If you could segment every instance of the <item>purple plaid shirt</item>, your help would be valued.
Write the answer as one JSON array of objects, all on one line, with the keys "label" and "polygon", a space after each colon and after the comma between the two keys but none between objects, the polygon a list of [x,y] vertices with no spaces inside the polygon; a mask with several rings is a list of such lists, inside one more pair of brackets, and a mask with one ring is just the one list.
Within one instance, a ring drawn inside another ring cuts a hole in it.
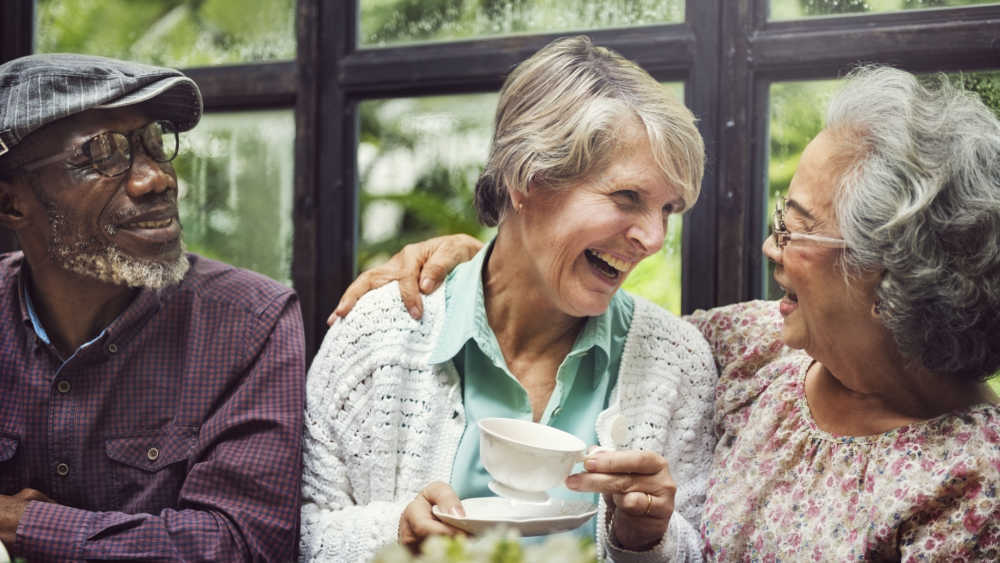
[{"label": "purple plaid shirt", "polygon": [[191,269],[182,283],[161,291],[140,290],[131,305],[95,340],[81,347],[67,361],[36,335],[21,294],[23,256],[19,252],[0,256],[0,493],[10,495],[26,487],[36,488],[59,503],[30,502],[18,529],[15,549],[31,560],[125,559],[129,560],[290,561],[296,554],[299,511],[305,364],[301,315],[295,292],[261,276],[190,254]]}]

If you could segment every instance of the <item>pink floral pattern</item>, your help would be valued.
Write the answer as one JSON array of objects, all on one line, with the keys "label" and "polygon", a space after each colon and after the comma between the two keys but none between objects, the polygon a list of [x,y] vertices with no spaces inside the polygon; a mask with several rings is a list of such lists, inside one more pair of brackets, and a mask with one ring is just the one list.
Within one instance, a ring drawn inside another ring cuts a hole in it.
[{"label": "pink floral pattern", "polygon": [[812,361],[806,353],[785,348],[780,340],[781,318],[774,303],[758,301],[698,312],[688,319],[701,329],[711,344],[721,372],[716,391],[715,429],[719,437],[702,518],[702,531],[707,559],[725,561],[840,561],[857,560],[948,561],[1000,561],[1000,406],[983,404],[877,435],[860,437],[835,436],[816,427],[803,394],[805,373]]}]

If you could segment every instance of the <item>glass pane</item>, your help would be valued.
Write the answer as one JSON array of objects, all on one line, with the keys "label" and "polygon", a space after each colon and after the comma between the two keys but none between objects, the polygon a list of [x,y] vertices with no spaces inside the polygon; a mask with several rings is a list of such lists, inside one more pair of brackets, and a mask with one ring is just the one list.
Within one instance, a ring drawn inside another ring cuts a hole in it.
[{"label": "glass pane", "polygon": [[[769,230],[770,218],[777,200],[785,196],[802,152],[807,144],[822,128],[825,111],[830,97],[839,85],[839,80],[773,83],[770,88],[769,149],[768,176],[766,182],[768,192],[762,212],[766,218],[762,223],[765,229],[759,235],[762,240]],[[986,104],[1000,116],[1000,71],[950,74],[952,80],[977,93]],[[762,287],[765,298],[773,299],[780,296],[772,278],[773,266],[765,260],[766,267],[762,273]]]},{"label": "glass pane", "polygon": [[36,52],[72,52],[106,56],[175,67],[188,67],[296,58],[295,21],[295,0],[38,0],[36,6]]},{"label": "glass pane", "polygon": [[[359,236],[356,249],[358,269],[364,270],[381,263],[406,244],[442,234],[468,233],[486,242],[496,231],[478,224],[473,203],[475,183],[487,156],[497,95],[483,94],[377,100],[359,103],[360,139],[357,155],[360,190]],[[664,251],[642,262],[625,282],[625,288],[654,301],[675,312],[680,312],[681,271],[680,256],[682,219],[674,216],[670,222]],[[683,84],[670,84],[678,98],[683,97]]]},{"label": "glass pane", "polygon": [[770,0],[770,18],[774,20],[780,20],[819,16],[860,14],[936,8],[990,4],[1000,4],[995,0]]},{"label": "glass pane", "polygon": [[681,314],[681,241],[683,225],[683,216],[674,216],[670,217],[665,242],[660,252],[643,260],[633,271],[623,285],[624,289],[634,294],[642,296],[676,314]]},{"label": "glass pane", "polygon": [[291,285],[293,218],[294,113],[291,109],[232,113],[216,113],[205,115],[197,127],[181,136],[181,153],[175,161],[179,182],[180,200],[179,204],[185,243],[190,251],[264,274],[286,285]]},{"label": "glass pane", "polygon": [[360,0],[361,15],[360,20],[359,43],[363,46],[382,46],[409,42],[450,40],[521,33],[552,33],[565,31],[621,27],[684,22],[684,0],[562,0],[558,2],[543,0]]}]

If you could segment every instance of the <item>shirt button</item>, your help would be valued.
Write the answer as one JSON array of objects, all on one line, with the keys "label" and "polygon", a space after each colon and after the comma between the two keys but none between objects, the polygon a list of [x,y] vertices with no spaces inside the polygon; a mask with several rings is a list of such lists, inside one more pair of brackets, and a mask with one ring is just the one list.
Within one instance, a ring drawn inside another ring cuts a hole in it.
[{"label": "shirt button", "polygon": [[152,447],[148,449],[147,453],[147,457],[150,461],[154,461],[158,459],[159,453],[158,449],[156,447]]},{"label": "shirt button", "polygon": [[69,392],[71,389],[71,384],[66,380],[62,380],[57,383],[57,389],[59,392],[64,394]]},{"label": "shirt button", "polygon": [[56,467],[56,473],[60,476],[64,476],[68,475],[69,471],[69,466],[65,463],[59,463]]},{"label": "shirt button", "polygon": [[554,417],[558,415],[561,411],[561,406],[557,406],[553,411],[551,416]]},{"label": "shirt button", "polygon": [[112,354],[116,354],[118,351],[118,346],[114,343],[112,343],[107,346],[107,349],[108,353]]}]

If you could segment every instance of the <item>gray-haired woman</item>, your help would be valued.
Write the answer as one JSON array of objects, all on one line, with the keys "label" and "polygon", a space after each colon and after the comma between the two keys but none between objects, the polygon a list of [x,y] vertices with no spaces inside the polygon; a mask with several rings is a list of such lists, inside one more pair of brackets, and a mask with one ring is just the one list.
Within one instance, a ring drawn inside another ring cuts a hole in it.
[{"label": "gray-haired woman", "polygon": [[[638,66],[580,36],[553,42],[518,66],[507,79],[500,94],[489,161],[476,187],[476,206],[483,223],[499,226],[495,239],[449,278],[443,290],[430,295],[421,321],[411,318],[394,286],[370,294],[330,329],[308,375],[301,549],[304,559],[367,560],[380,544],[397,540],[414,549],[429,535],[457,532],[435,516],[432,508],[462,514],[461,498],[492,496],[479,455],[477,420],[498,416],[532,420],[568,431],[588,443],[615,447],[586,459],[588,474],[551,493],[600,503],[597,519],[577,531],[596,538],[598,551],[618,560],[682,560],[697,556],[701,544],[697,529],[711,452],[711,394],[716,370],[707,344],[694,328],[650,303],[618,290],[637,262],[661,249],[668,218],[695,203],[703,170],[703,144],[690,112]],[[623,441],[611,443],[617,419],[627,427]]]},{"label": "gray-haired woman", "polygon": [[[711,342],[721,373],[716,388],[715,425],[718,438],[701,527],[708,558],[720,560],[900,560],[995,561],[1000,559],[1000,406],[984,381],[1000,368],[1000,122],[975,96],[954,88],[944,79],[926,87],[908,73],[882,66],[855,70],[830,105],[825,129],[808,145],[762,250],[776,265],[774,277],[786,293],[779,303],[753,302],[697,312],[689,318]],[[453,255],[467,240],[442,240]],[[345,305],[372,280],[370,276],[348,294]],[[403,275],[387,267],[382,276]]]}]

